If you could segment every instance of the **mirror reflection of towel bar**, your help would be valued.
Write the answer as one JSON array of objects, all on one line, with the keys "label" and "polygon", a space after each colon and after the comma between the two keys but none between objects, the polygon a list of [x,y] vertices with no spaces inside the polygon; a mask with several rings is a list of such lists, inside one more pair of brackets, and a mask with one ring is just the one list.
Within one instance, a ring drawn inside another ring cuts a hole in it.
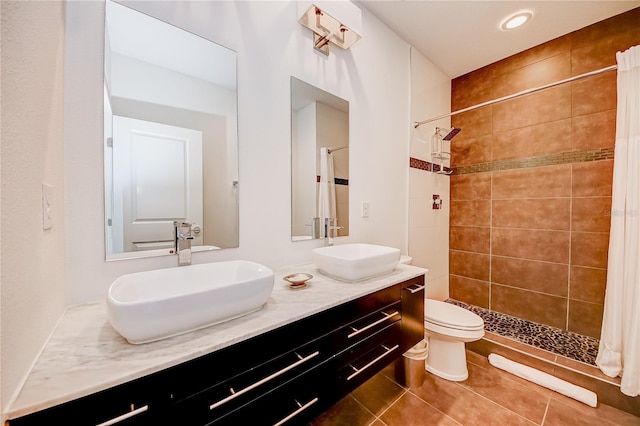
[{"label": "mirror reflection of towel bar", "polygon": [[343,147],[335,148],[328,148],[328,153],[330,154],[334,152],[350,148],[347,146],[341,146]]}]

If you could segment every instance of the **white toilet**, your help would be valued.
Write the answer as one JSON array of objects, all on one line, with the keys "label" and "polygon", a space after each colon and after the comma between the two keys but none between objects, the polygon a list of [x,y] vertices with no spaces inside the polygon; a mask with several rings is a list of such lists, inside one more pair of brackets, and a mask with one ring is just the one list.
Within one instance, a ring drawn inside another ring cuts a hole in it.
[{"label": "white toilet", "polygon": [[453,381],[462,381],[468,379],[468,371],[466,362],[465,343],[481,339],[484,335],[484,322],[482,318],[474,313],[461,307],[437,300],[425,299],[425,336],[429,342],[428,356],[426,362],[426,370],[442,378]]}]

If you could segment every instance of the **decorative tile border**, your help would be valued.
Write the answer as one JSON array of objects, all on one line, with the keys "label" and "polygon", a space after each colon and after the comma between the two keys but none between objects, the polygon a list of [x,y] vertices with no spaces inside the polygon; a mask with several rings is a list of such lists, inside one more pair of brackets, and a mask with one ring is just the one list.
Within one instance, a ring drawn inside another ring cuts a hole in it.
[{"label": "decorative tile border", "polygon": [[[334,178],[334,183],[337,185],[343,185],[348,186],[348,179],[342,178],[336,178],[338,177]],[[318,174],[316,177],[316,183],[319,183],[320,181],[320,177]]]},{"label": "decorative tile border", "polygon": [[[440,171],[440,165],[425,161],[414,157],[410,157],[409,166],[411,168],[419,169],[421,170],[437,172]],[[449,172],[453,169],[447,167],[443,167],[445,172]]]},{"label": "decorative tile border", "polygon": [[585,151],[574,151],[524,158],[505,160],[455,167],[453,169],[453,174],[465,174],[487,172],[494,171],[536,167],[553,165],[566,164],[605,160],[614,158],[614,147]]},{"label": "decorative tile border", "polygon": [[536,323],[498,312],[482,308],[452,299],[447,299],[446,302],[462,307],[473,312],[482,317],[485,323],[485,330],[562,356],[595,366],[599,343],[598,339],[549,326]]}]

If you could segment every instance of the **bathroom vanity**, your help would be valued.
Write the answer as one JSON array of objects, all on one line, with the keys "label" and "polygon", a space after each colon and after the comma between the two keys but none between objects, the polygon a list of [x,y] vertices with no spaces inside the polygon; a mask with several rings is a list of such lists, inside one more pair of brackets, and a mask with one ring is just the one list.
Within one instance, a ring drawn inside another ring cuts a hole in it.
[{"label": "bathroom vanity", "polygon": [[[298,424],[308,422],[383,368],[423,338],[424,269],[402,264],[389,274],[357,283],[344,283],[322,276],[312,264],[276,272],[274,292],[262,310],[241,318],[176,337],[141,345],[129,345],[106,323],[103,304],[86,305],[69,309],[30,375],[21,393],[9,413],[9,425],[64,424],[171,424],[194,425],[241,424]],[[315,276],[304,289],[290,289],[282,277],[293,272],[305,272]]]}]

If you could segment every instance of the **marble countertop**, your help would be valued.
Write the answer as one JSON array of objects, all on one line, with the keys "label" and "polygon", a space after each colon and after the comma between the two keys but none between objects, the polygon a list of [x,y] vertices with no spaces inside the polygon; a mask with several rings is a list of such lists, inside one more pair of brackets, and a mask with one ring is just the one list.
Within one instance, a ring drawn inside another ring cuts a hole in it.
[{"label": "marble countertop", "polygon": [[[283,268],[275,272],[275,284],[272,294],[261,310],[234,320],[163,340],[139,345],[130,344],[113,329],[107,320],[105,302],[100,302],[70,307],[66,312],[37,360],[17,398],[6,414],[11,419],[44,409],[124,383],[204,355],[354,299],[412,278],[425,274],[426,270],[414,266],[399,264],[394,271],[384,276],[356,283],[344,283],[321,275],[312,263],[293,267]],[[282,277],[295,272],[311,273],[314,277],[304,289],[290,289]]]}]

